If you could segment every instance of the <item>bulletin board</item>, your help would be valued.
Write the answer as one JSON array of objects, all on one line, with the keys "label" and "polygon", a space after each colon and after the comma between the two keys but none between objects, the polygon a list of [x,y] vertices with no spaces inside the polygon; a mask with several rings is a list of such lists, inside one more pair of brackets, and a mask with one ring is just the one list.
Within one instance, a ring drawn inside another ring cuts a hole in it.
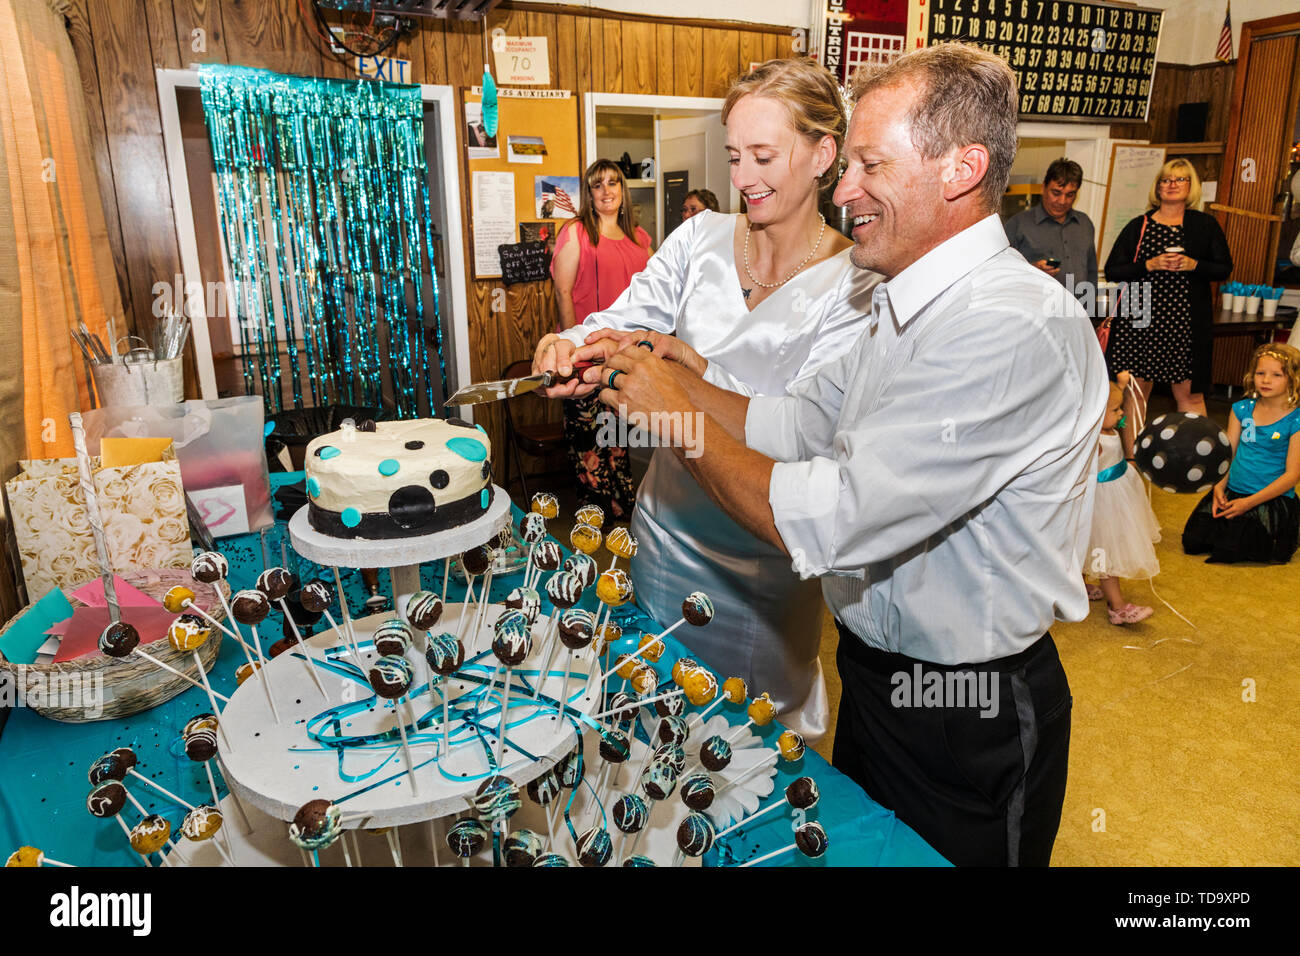
[{"label": "bulletin board", "polygon": [[1150,189],[1166,158],[1165,147],[1113,144],[1107,186],[1106,198],[1101,226],[1097,233],[1099,246],[1098,261],[1103,266],[1116,239],[1127,223],[1141,215],[1147,210]]},{"label": "bulletin board", "polygon": [[[481,271],[475,262],[474,181],[477,172],[514,174],[514,234],[502,242],[517,242],[527,237],[520,235],[518,223],[550,221],[556,229],[568,220],[562,218],[542,219],[536,205],[536,177],[549,177],[549,181],[564,178],[580,178],[583,170],[580,157],[578,97],[557,90],[521,91],[502,89],[498,91],[499,122],[496,138],[499,155],[494,158],[471,158],[467,159],[471,231],[470,257],[475,279],[500,278],[500,271]],[[510,137],[541,138],[546,151],[541,162],[511,162]],[[461,111],[463,117],[465,104],[481,103],[478,86],[462,90]],[[580,196],[572,195],[575,210]]]}]

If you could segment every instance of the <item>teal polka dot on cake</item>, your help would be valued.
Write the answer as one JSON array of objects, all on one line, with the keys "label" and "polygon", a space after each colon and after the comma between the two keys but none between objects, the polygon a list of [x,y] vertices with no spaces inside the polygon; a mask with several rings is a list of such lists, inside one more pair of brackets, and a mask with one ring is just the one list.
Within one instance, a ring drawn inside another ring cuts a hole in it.
[{"label": "teal polka dot on cake", "polygon": [[267,422],[264,427],[264,437],[269,437],[274,430],[275,426],[275,422]]},{"label": "teal polka dot on cake", "polygon": [[341,450],[337,447],[325,445],[321,447],[317,453],[320,458],[326,460],[336,457],[341,454]]},{"label": "teal polka dot on cake", "polygon": [[307,492],[309,496],[314,498],[319,496],[320,492],[320,486],[318,480],[314,477],[312,477],[307,480]]},{"label": "teal polka dot on cake", "polygon": [[344,509],[341,515],[341,521],[346,527],[353,528],[357,527],[361,521],[361,514],[357,508],[353,507],[349,507]]},{"label": "teal polka dot on cake", "polygon": [[486,510],[489,504],[489,500],[490,496],[487,488],[481,489],[480,500],[481,507]]},{"label": "teal polka dot on cake", "polygon": [[457,437],[448,440],[445,445],[450,451],[467,460],[477,462],[485,460],[487,456],[487,450],[483,443],[476,439],[461,437]]},{"label": "teal polka dot on cake", "polygon": [[399,470],[400,466],[398,461],[392,458],[383,460],[379,463],[378,468],[379,473],[384,476],[390,476],[394,474]]}]

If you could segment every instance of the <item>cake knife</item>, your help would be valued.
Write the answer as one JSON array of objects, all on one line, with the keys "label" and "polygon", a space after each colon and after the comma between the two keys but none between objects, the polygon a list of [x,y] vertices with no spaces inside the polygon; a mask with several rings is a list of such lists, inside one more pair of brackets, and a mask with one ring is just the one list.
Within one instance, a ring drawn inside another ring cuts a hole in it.
[{"label": "cake knife", "polygon": [[[543,388],[548,388],[567,377],[557,376],[555,372],[549,371],[541,374],[512,379],[485,382],[467,386],[457,391],[444,403],[444,407],[451,406],[480,404],[502,400]],[[573,363],[574,374],[599,363],[581,361]]]}]

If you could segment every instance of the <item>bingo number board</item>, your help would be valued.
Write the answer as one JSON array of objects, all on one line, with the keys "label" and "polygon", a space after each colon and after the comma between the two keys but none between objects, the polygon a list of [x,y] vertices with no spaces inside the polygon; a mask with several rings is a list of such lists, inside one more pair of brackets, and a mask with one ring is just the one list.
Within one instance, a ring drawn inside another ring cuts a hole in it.
[{"label": "bingo number board", "polygon": [[1048,116],[1106,121],[1146,121],[1162,14],[1157,10],[1069,0],[930,0],[927,44],[954,41],[973,43],[1003,58],[1017,74],[1021,116]]}]

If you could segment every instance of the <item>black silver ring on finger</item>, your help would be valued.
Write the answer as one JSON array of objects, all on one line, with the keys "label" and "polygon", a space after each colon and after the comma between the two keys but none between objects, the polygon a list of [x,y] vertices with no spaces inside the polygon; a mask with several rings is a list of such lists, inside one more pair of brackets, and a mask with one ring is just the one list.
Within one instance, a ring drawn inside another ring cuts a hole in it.
[{"label": "black silver ring on finger", "polygon": [[652,351],[654,350],[654,345],[651,341],[647,340],[641,340],[636,343],[637,347],[642,347]]},{"label": "black silver ring on finger", "polygon": [[607,383],[607,387],[611,389],[617,390],[617,387],[615,383],[616,379],[619,374],[623,374],[625,373],[621,370],[616,369],[611,371]]}]

